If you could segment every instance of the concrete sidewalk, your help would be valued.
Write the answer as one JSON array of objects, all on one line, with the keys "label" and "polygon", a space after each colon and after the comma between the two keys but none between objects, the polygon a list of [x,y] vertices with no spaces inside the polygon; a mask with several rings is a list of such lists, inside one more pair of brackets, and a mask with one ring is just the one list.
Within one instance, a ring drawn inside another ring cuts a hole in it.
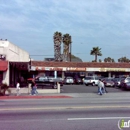
[{"label": "concrete sidewalk", "polygon": [[121,92],[113,92],[104,94],[101,96],[96,93],[40,93],[38,89],[39,94],[38,92],[38,95],[31,95],[28,93],[22,93],[18,96],[16,96],[16,93],[13,93],[7,96],[0,96],[0,99],[36,99],[51,98],[55,98],[53,99],[58,98],[87,98],[85,99],[90,98],[107,98],[111,99],[109,98],[113,99],[117,98],[119,99],[123,99],[127,98],[127,100],[130,96],[130,92],[129,91]]},{"label": "concrete sidewalk", "polygon": [[25,87],[23,88],[21,88],[20,91],[20,95],[17,96],[16,89],[17,88],[9,88],[11,89],[11,93],[10,94],[7,92],[6,91],[6,96],[0,96],[0,99],[32,99],[36,98],[34,99],[47,98],[71,98],[71,96],[63,95],[65,94],[60,94],[60,90],[59,89],[61,88],[53,89],[40,89],[36,90],[38,91],[38,94],[36,95],[30,95],[31,91],[31,88]]}]

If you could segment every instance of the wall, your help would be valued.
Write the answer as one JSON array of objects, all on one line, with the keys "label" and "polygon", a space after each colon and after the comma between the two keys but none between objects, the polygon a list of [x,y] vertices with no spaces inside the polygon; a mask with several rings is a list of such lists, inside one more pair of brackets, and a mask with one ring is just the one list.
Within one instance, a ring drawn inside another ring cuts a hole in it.
[{"label": "wall", "polygon": [[[0,40],[0,54],[4,54],[6,55],[6,59],[7,61],[20,62],[29,62],[30,57],[29,59],[29,53],[23,50],[17,46],[8,41]],[[8,66],[8,70],[3,73],[3,78],[6,83],[9,84],[9,64]]]}]

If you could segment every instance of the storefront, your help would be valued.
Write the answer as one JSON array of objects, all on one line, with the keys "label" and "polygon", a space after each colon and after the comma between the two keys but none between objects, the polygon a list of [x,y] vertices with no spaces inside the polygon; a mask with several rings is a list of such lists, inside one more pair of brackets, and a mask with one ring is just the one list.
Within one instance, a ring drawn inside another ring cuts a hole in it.
[{"label": "storefront", "polygon": [[28,71],[29,69],[29,62],[10,62],[9,65],[9,72],[10,72],[9,76],[10,86],[14,87],[17,81],[21,82],[20,83],[20,86],[23,87],[23,86],[27,86]]},{"label": "storefront", "polygon": [[29,53],[23,50],[17,46],[6,40],[0,40],[0,83],[1,83],[3,79],[7,84],[8,85],[12,85],[14,86],[16,82],[17,79],[22,76],[26,76],[27,72],[28,74],[28,69],[29,59],[30,61]]},{"label": "storefront", "polygon": [[0,82],[1,84],[6,74],[6,72],[8,68],[8,61],[2,61],[1,59],[0,64]]},{"label": "storefront", "polygon": [[97,63],[89,62],[83,62],[79,63],[71,62],[52,62],[36,61],[32,61],[31,63],[31,67],[30,71],[33,76],[35,77],[37,75],[41,74],[48,76],[55,76],[55,73],[58,77],[62,77],[63,78],[67,76],[72,76],[74,77],[76,75],[81,76],[82,74],[82,77],[87,76],[91,76],[95,75],[95,76],[112,77],[116,77],[121,75],[125,76],[129,76],[130,74],[130,64],[128,63],[103,63],[95,62]]}]

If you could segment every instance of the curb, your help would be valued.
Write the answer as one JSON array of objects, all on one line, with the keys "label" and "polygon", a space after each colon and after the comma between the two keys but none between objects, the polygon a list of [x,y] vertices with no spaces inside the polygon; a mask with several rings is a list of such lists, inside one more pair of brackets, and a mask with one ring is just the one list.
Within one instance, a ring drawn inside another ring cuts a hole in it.
[{"label": "curb", "polygon": [[0,96],[0,101],[2,99],[6,100],[7,99],[41,99],[46,98],[44,99],[49,98],[55,98],[53,99],[60,98],[73,98],[70,96],[66,96],[62,95],[58,96],[59,95],[55,96],[40,96],[34,95],[31,95],[27,96]]}]

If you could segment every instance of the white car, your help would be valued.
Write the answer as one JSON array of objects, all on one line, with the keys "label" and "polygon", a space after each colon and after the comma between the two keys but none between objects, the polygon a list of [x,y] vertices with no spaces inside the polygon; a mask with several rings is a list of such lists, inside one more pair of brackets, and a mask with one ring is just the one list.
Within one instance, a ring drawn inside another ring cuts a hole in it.
[{"label": "white car", "polygon": [[74,84],[74,81],[73,77],[67,77],[64,79],[64,83],[67,84]]},{"label": "white car", "polygon": [[94,86],[98,84],[98,81],[100,77],[94,76],[86,76],[83,81],[83,82],[86,86],[90,85]]}]

